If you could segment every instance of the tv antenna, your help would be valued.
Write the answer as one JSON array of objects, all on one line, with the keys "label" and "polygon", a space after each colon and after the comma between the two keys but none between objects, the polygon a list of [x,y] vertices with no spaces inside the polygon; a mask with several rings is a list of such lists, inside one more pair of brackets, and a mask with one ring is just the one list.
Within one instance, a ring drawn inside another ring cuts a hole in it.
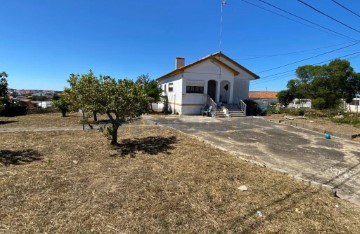
[{"label": "tv antenna", "polygon": [[221,51],[222,40],[223,28],[223,9],[227,4],[227,0],[220,0],[221,2],[221,7],[220,22],[220,28],[219,43],[219,51]]}]

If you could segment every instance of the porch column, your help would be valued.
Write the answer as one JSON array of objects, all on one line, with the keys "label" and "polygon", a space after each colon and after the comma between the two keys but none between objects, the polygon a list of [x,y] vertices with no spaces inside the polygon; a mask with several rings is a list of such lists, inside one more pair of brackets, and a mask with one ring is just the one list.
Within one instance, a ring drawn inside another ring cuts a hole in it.
[{"label": "porch column", "polygon": [[215,102],[218,103],[219,103],[220,99],[220,90],[221,80],[218,80],[216,86],[216,98]]},{"label": "porch column", "polygon": [[204,95],[207,96],[208,94],[208,84],[209,80],[206,80],[204,84]]},{"label": "porch column", "polygon": [[230,82],[229,80],[230,91],[229,100],[229,104],[232,104],[233,102],[233,97],[234,87],[233,82]]}]

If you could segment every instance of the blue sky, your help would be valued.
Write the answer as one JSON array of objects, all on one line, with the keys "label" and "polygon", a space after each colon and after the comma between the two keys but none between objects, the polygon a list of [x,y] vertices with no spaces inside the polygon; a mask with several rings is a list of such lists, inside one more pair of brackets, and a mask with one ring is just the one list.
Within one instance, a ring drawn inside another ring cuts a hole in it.
[{"label": "blue sky", "polygon": [[[85,73],[92,69],[95,74],[109,75],[118,78],[135,78],[139,75],[148,73],[153,79],[173,70],[176,56],[185,57],[187,64],[219,50],[220,18],[221,0],[139,0],[135,1],[111,0],[104,1],[96,0],[63,0],[59,1],[39,0],[12,0],[1,2],[0,34],[0,70],[8,73],[10,87],[22,89],[48,89],[61,90],[68,85],[66,81],[70,73]],[[227,4],[223,9],[223,27],[221,51],[261,77],[258,81],[251,82],[250,90],[279,90],[284,89],[288,80],[295,77],[294,70],[299,66],[307,64],[315,64],[348,55],[345,59],[349,59],[356,71],[360,72],[360,46],[354,43],[360,39],[360,18],[340,7],[331,0],[304,1],[355,29],[350,29],[312,10],[296,0],[263,0],[343,35],[339,35],[304,25],[307,22],[298,23],[257,7],[258,6],[296,20],[301,21],[257,0],[227,0]],[[360,14],[360,1],[348,0],[335,0],[359,14]]]}]

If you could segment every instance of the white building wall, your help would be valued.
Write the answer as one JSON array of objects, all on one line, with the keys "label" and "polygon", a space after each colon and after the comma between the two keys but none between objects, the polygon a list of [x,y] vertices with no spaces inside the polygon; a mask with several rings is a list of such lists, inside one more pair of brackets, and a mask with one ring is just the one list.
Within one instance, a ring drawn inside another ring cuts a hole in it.
[{"label": "white building wall", "polygon": [[239,103],[240,101],[241,100],[248,99],[249,91],[249,79],[242,77],[239,75],[237,76],[236,76],[234,80],[233,103]]},{"label": "white building wall", "polygon": [[352,103],[348,104],[344,101],[344,103],[346,111],[353,113],[359,113],[360,111],[360,106],[355,104],[359,104],[360,98],[354,98]]},{"label": "white building wall", "polygon": [[[182,114],[181,106],[182,104],[182,76],[183,75],[180,74],[173,76],[159,82],[159,84],[163,90],[163,94],[165,94],[168,98],[169,111],[173,113],[177,113]],[[169,90],[169,84],[172,83],[173,85],[173,90],[171,93]],[[163,89],[166,84],[166,90]]]},{"label": "white building wall", "polygon": [[225,59],[221,57],[218,59],[227,65],[235,70],[239,71],[239,74],[234,78],[233,103],[237,103],[241,100],[248,99],[249,88],[250,80],[254,80],[254,77],[253,77],[244,70],[239,68],[239,67],[234,64],[226,59]]},{"label": "white building wall", "polygon": [[[182,97],[183,103],[182,110],[182,114],[190,115],[193,114],[200,114],[201,110],[204,106],[206,104],[207,96],[208,80],[215,80],[217,83],[217,95],[219,99],[220,93],[219,87],[222,80],[227,80],[230,84],[230,89],[232,89],[233,82],[234,76],[233,72],[221,67],[217,64],[208,60],[187,69],[185,71],[183,75],[183,84]],[[204,87],[204,91],[202,94],[192,93],[186,93],[187,82],[196,82],[203,83]],[[220,100],[213,100],[218,101]]]},{"label": "white building wall", "polygon": [[[241,70],[237,76],[234,75],[233,71],[225,68],[219,64],[210,60],[206,60],[198,64],[190,67],[184,71],[184,73],[176,75],[173,77],[167,78],[159,82],[160,86],[166,84],[167,93],[170,109],[173,113],[175,107],[175,113],[188,115],[195,114],[200,114],[201,109],[206,104],[208,83],[209,80],[215,80],[217,83],[217,96],[215,101],[219,103],[220,97],[220,88],[221,81],[226,80],[229,82],[230,86],[229,103],[237,103],[241,100],[248,98],[249,86],[249,81],[253,79],[246,71]],[[203,82],[204,88],[203,94],[191,93],[186,93],[186,89],[187,81],[198,82]],[[235,65],[226,60],[222,59],[220,60],[236,70],[240,70]],[[168,92],[168,87],[169,83],[173,83],[174,91],[172,92]]]}]

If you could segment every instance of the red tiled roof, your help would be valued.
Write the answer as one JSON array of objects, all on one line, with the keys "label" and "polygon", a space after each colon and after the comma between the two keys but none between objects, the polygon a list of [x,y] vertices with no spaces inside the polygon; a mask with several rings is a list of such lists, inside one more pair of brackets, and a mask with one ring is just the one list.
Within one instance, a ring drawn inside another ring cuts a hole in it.
[{"label": "red tiled roof", "polygon": [[249,98],[252,99],[277,99],[276,94],[277,96],[278,92],[270,91],[249,91]]}]

